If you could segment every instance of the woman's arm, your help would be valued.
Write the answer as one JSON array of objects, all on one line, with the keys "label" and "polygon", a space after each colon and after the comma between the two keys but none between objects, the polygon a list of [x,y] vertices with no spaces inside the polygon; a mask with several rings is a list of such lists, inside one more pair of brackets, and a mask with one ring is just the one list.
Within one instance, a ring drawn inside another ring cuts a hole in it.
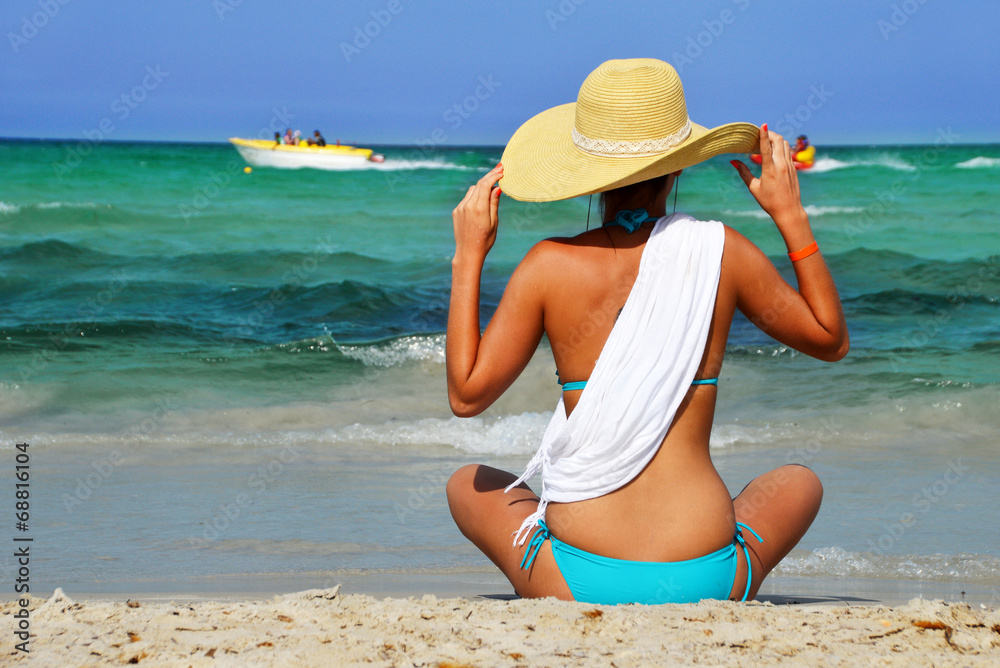
[{"label": "woman's arm", "polygon": [[543,331],[542,307],[538,271],[539,246],[532,250],[511,277],[499,306],[484,334],[480,338],[480,283],[485,259],[496,238],[500,189],[492,186],[502,175],[502,166],[498,165],[471,188],[453,213],[456,252],[452,262],[453,274],[447,333],[446,358],[449,401],[454,414],[463,417],[477,415],[490,406],[510,385],[525,367],[537,346]]},{"label": "woman's arm", "polygon": [[[772,337],[809,355],[828,361],[835,361],[844,357],[849,350],[849,336],[836,286],[821,253],[817,252],[792,263],[799,288],[797,292],[781,278],[776,269],[758,248],[733,230],[727,230],[726,253],[738,272],[737,289],[737,306],[756,325]],[[807,215],[801,203],[797,175],[789,145],[778,133],[768,133],[766,123],[761,129],[762,176],[757,180],[742,162],[731,161],[761,208],[772,217],[790,253],[810,246],[814,239]]]}]

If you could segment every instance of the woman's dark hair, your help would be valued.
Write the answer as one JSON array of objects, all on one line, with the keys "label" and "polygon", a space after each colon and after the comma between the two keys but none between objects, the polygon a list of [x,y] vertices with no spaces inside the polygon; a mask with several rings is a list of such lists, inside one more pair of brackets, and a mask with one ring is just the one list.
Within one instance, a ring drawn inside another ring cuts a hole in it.
[{"label": "woman's dark hair", "polygon": [[651,179],[600,193],[599,202],[600,221],[606,222],[609,216],[613,218],[621,209],[622,203],[634,199],[653,199],[659,191],[665,187],[669,174],[665,174]]}]

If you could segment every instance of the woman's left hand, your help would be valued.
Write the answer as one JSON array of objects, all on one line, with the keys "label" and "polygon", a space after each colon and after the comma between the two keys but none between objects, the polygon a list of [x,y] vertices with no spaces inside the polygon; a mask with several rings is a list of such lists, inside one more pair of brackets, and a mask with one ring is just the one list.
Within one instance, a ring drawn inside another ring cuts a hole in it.
[{"label": "woman's left hand", "polygon": [[492,187],[503,175],[503,166],[499,164],[470,187],[465,197],[453,211],[454,234],[456,243],[455,259],[473,258],[483,261],[496,240],[498,221],[498,208],[501,191],[499,187]]}]

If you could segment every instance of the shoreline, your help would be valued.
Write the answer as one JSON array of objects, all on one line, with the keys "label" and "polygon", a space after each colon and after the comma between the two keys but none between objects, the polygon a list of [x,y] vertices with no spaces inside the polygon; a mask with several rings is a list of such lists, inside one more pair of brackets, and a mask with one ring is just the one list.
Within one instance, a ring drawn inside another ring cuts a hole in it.
[{"label": "shoreline", "polygon": [[[30,654],[13,651],[12,665],[34,660],[47,665],[99,665],[127,663],[202,666],[340,665],[493,666],[556,665],[574,666],[723,665],[769,664],[787,661],[857,665],[878,659],[891,665],[995,665],[1000,657],[1000,612],[995,608],[914,599],[902,606],[854,605],[840,601],[822,605],[784,605],[711,601],[692,604],[605,606],[548,600],[419,597],[378,599],[362,594],[344,594],[338,586],[253,601],[162,602],[146,596],[124,601],[73,600],[58,589],[49,599],[31,598]],[[15,613],[17,602],[0,605],[4,616]]]},{"label": "shoreline", "polygon": [[[71,584],[53,589],[34,589],[32,593],[36,598],[49,599],[57,589],[75,600],[99,603],[113,603],[139,598],[149,601],[187,603],[231,601],[257,601],[301,591],[339,587],[342,594],[397,599],[430,595],[435,597],[492,600],[518,600],[506,578],[495,568],[488,566],[477,569],[457,568],[428,569],[420,571],[398,569],[344,570],[315,573],[234,574],[194,578]],[[1000,609],[1000,587],[968,582],[837,577],[817,577],[772,575],[765,580],[755,600],[774,605],[836,605],[901,606],[915,599],[947,601],[951,603]],[[12,591],[0,596],[0,602],[15,601]]]}]

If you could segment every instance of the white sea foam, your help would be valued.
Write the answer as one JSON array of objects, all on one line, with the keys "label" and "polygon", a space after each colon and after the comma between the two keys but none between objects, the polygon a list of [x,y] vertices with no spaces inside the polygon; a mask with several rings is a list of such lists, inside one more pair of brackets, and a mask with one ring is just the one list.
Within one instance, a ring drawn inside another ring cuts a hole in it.
[{"label": "white sea foam", "polygon": [[359,346],[349,345],[338,345],[339,351],[347,357],[360,361],[367,366],[382,367],[392,367],[411,361],[430,361],[444,364],[445,360],[445,334],[439,334],[431,336],[408,336],[383,344]]},{"label": "white sea foam", "polygon": [[[805,208],[807,214],[812,217],[815,217],[832,214],[850,214],[862,212],[864,209],[860,207],[842,206],[833,206],[807,205]],[[723,213],[727,215],[758,218],[759,219],[768,219],[769,215],[765,211],[758,209],[751,210],[725,210]]]},{"label": "white sea foam", "polygon": [[902,171],[916,171],[917,167],[907,162],[896,156],[884,155],[872,161],[861,162],[860,165],[867,166],[875,166],[886,167]]},{"label": "white sea foam", "polygon": [[68,202],[57,201],[53,202],[44,202],[34,205],[39,209],[54,209],[65,208],[84,209],[113,208],[108,204],[100,204],[92,202]]},{"label": "white sea foam", "polygon": [[[506,397],[487,415],[464,419],[451,417],[444,394],[443,365],[434,364],[430,370],[415,366],[376,371],[379,377],[359,395],[344,399],[305,401],[235,410],[206,398],[205,405],[176,410],[151,423],[149,411],[121,409],[114,416],[82,414],[61,424],[57,432],[46,422],[23,423],[17,430],[0,429],[0,451],[23,439],[51,447],[90,448],[97,452],[139,444],[144,452],[214,449],[231,454],[245,448],[282,447],[293,443],[312,447],[365,445],[408,448],[414,454],[444,446],[466,452],[528,456],[536,450],[552,413],[549,405],[539,409],[539,390],[551,383],[548,366],[522,388],[535,399],[512,402]],[[970,433],[960,441],[954,436],[955,456],[995,458],[997,389],[994,385],[979,387],[950,386],[948,396],[918,395],[829,413],[824,409],[805,415],[800,412],[766,408],[769,419],[758,419],[734,407],[751,398],[755,390],[739,390],[741,386],[759,387],[761,379],[753,370],[740,371],[741,361],[735,361],[725,377],[728,398],[711,432],[710,443],[713,453],[742,456],[751,451],[780,449],[784,456],[794,455],[802,448],[820,446],[825,454],[877,447],[891,453],[904,446],[908,452],[933,457],[940,451],[942,435]],[[52,402],[51,392],[7,382],[0,385],[0,414],[11,420],[36,412]],[[434,389],[412,379],[430,371],[437,376]],[[773,355],[779,347],[763,354]]]},{"label": "white sea foam", "polygon": [[736,210],[728,209],[723,211],[723,214],[731,216],[747,217],[761,219],[768,219],[769,215],[764,211],[759,209],[749,210]]},{"label": "white sea foam", "polygon": [[523,455],[535,453],[552,414],[525,413],[505,417],[447,418],[427,418],[414,421],[392,422],[379,425],[357,424],[328,432],[325,440],[356,445],[372,444],[398,446],[430,446],[437,445],[450,446],[468,453],[502,455]]},{"label": "white sea foam", "polygon": [[916,171],[917,167],[903,160],[897,156],[887,154],[883,154],[871,160],[867,160],[847,162],[831,158],[824,157],[816,159],[814,166],[807,171],[813,173],[821,173],[851,167],[880,167],[893,169],[901,171]]},{"label": "white sea foam", "polygon": [[996,583],[1000,570],[1000,559],[987,555],[953,554],[913,555],[881,554],[874,552],[855,552],[836,547],[824,547],[812,551],[796,550],[783,559],[774,570],[775,574],[790,576],[828,576],[870,578],[941,580],[960,579],[973,582]]},{"label": "white sea foam", "polygon": [[819,158],[815,160],[813,167],[807,170],[812,173],[820,173],[852,166],[855,163],[847,163],[831,158]]},{"label": "white sea foam", "polygon": [[813,216],[818,216],[830,214],[847,213],[859,213],[865,210],[861,207],[845,206],[832,206],[806,205],[805,209],[808,215]]},{"label": "white sea foam", "polygon": [[427,159],[417,160],[396,159],[388,158],[384,162],[380,163],[372,162],[365,163],[365,167],[372,170],[381,171],[415,170],[422,169],[464,171],[487,171],[474,167],[451,163],[443,160],[431,160]]},{"label": "white sea foam", "polygon": [[[216,424],[174,422],[163,433],[140,434],[136,433],[36,433],[31,435],[33,442],[49,446],[70,445],[88,445],[98,450],[122,446],[128,443],[174,447],[265,447],[280,448],[287,445],[316,444],[421,448],[447,446],[469,453],[503,455],[530,455],[536,451],[552,414],[529,412],[499,417],[451,418],[425,418],[414,420],[394,420],[378,423],[357,423],[335,428],[323,428],[318,424],[320,417],[302,408],[297,414],[306,427],[297,429],[251,429],[243,431]],[[730,449],[741,446],[770,445],[802,436],[802,429],[777,425],[755,426],[729,424],[714,426],[709,446],[713,449]],[[13,448],[14,441],[0,433],[0,450]]]},{"label": "white sea foam", "polygon": [[[355,161],[349,164],[338,164],[322,166],[315,166],[315,168],[330,171],[341,172],[348,171],[352,172],[359,171],[408,171],[425,169],[432,170],[473,171],[480,171],[484,173],[489,170],[480,168],[456,164],[444,160],[424,159],[411,160],[403,159],[387,158],[385,162]],[[298,167],[294,169],[308,169],[303,167]]]},{"label": "white sea foam", "polygon": [[[445,447],[468,453],[499,455],[532,455],[537,449],[552,413],[525,413],[502,416],[481,416],[472,418],[434,417],[347,424],[335,427],[322,427],[323,415],[330,417],[344,409],[327,409],[317,406],[281,412],[266,409],[260,410],[265,422],[283,418],[285,428],[269,428],[254,422],[249,425],[234,425],[227,411],[191,416],[174,416],[159,429],[146,434],[132,429],[108,433],[42,433],[0,434],[0,450],[13,449],[15,439],[26,439],[33,444],[55,447],[66,445],[73,447],[85,446],[99,453],[115,449],[152,453],[223,448],[227,462],[236,461],[243,451],[278,450],[287,446],[317,447],[324,450],[326,446],[405,448],[424,450]],[[296,429],[287,429],[288,423],[296,423]]]},{"label": "white sea foam", "polygon": [[957,164],[956,163],[955,167],[966,169],[979,168],[993,168],[1000,167],[1000,158],[995,158],[979,156]]},{"label": "white sea foam", "polygon": [[[63,444],[87,445],[102,449],[134,442],[172,447],[283,447],[287,445],[312,444],[422,448],[446,446],[470,453],[501,455],[531,455],[537,450],[552,414],[532,412],[501,416],[483,416],[471,418],[439,417],[349,424],[337,427],[322,427],[324,413],[321,408],[304,407],[279,414],[265,410],[261,413],[275,419],[299,422],[302,426],[295,429],[270,429],[257,423],[245,425],[249,429],[241,430],[228,422],[226,411],[185,420],[178,417],[160,433],[140,434],[133,430],[114,433],[92,433],[32,434],[34,442],[51,446]],[[718,450],[779,443],[801,438],[806,434],[801,427],[784,424],[766,424],[761,426],[722,424],[713,427],[709,447]],[[12,447],[14,442],[0,434],[0,450]]]},{"label": "white sea foam", "polygon": [[803,434],[802,429],[793,429],[777,425],[754,426],[733,424],[717,424],[713,426],[710,438],[710,447],[714,449],[726,449],[735,446],[764,444],[769,445]]},{"label": "white sea foam", "polygon": [[[42,202],[23,206],[40,210],[60,209],[62,208],[75,209],[109,209],[113,207],[109,204],[100,204],[92,202],[69,202],[56,201],[52,202]],[[23,207],[20,205],[0,201],[0,215],[10,215],[15,214],[21,211]]]}]

